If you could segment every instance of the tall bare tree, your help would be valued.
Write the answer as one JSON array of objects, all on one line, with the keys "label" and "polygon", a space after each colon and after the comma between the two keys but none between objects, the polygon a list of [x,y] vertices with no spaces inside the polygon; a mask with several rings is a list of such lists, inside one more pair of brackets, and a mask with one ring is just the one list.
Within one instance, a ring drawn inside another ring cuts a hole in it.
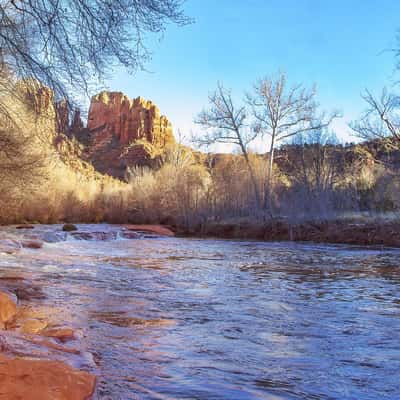
[{"label": "tall bare tree", "polygon": [[372,140],[379,139],[385,141],[389,148],[396,149],[400,149],[400,96],[393,94],[384,88],[379,97],[374,97],[368,90],[361,96],[367,104],[367,108],[359,120],[351,123],[350,125],[359,137],[365,140]]},{"label": "tall bare tree", "polygon": [[288,86],[285,73],[280,73],[275,77],[267,77],[259,80],[254,84],[253,93],[247,95],[247,101],[251,108],[255,121],[255,131],[259,133],[261,137],[270,137],[269,152],[269,158],[267,170],[267,178],[265,200],[265,206],[271,216],[273,215],[272,198],[273,170],[274,160],[274,152],[277,145],[287,139],[299,134],[305,133],[324,128],[329,125],[338,114],[334,113],[328,117],[322,114],[317,116],[318,105],[316,101],[316,92],[315,88],[308,90],[301,85]]},{"label": "tall bare tree", "polygon": [[206,128],[206,134],[196,139],[197,143],[201,145],[209,145],[217,143],[233,144],[238,146],[246,162],[253,185],[254,193],[257,204],[257,206],[261,206],[262,202],[260,190],[254,170],[252,166],[248,150],[248,146],[255,138],[257,133],[253,132],[247,123],[247,111],[245,105],[236,106],[233,100],[231,90],[224,88],[222,84],[218,84],[217,89],[209,95],[209,108],[201,111],[194,122]]}]

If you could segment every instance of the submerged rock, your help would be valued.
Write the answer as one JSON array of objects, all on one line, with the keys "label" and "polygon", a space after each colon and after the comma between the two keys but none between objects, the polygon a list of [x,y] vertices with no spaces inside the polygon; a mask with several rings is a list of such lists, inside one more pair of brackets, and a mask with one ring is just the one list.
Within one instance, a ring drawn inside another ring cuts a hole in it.
[{"label": "submerged rock", "polygon": [[34,282],[21,277],[0,277],[0,288],[3,287],[8,291],[15,294],[18,299],[23,301],[40,300],[46,298],[41,286]]},{"label": "submerged rock", "polygon": [[48,243],[55,243],[63,241],[65,241],[67,237],[67,233],[65,232],[52,232],[51,231],[43,233],[42,237],[43,241],[47,242]]},{"label": "submerged rock", "polygon": [[15,358],[10,358],[0,354],[0,397],[9,400],[19,400],[23,399],[36,400],[89,400],[94,393],[96,378],[87,372],[75,369],[61,362],[41,360],[30,360]]},{"label": "submerged rock", "polygon": [[157,319],[148,319],[130,316],[123,311],[105,311],[103,312],[93,312],[90,314],[92,318],[103,323],[105,323],[116,326],[128,328],[141,327],[147,328],[148,327],[162,327],[174,325],[176,324],[176,320],[159,318]]},{"label": "submerged rock", "polygon": [[161,236],[166,236],[171,237],[175,236],[175,233],[169,228],[165,226],[159,225],[137,225],[129,224],[131,225],[127,225],[123,226],[129,231],[133,231],[149,233]]},{"label": "submerged rock", "polygon": [[16,303],[13,299],[12,296],[4,292],[0,292],[0,329],[4,329],[8,323],[12,322],[14,319],[17,313],[17,307]]},{"label": "submerged rock", "polygon": [[68,224],[64,224],[62,230],[66,232],[75,231],[79,229],[74,224],[66,223]]},{"label": "submerged rock", "polygon": [[21,328],[20,326],[20,330],[22,333],[33,334],[37,334],[41,332],[42,330],[46,329],[48,325],[47,321],[40,320],[38,319],[31,318],[20,322]]},{"label": "submerged rock", "polygon": [[141,237],[140,233],[133,231],[123,231],[119,234],[125,239],[137,239],[141,238]]},{"label": "submerged rock", "polygon": [[118,233],[114,231],[102,232],[83,232],[80,231],[76,232],[72,232],[70,235],[79,240],[98,241],[102,241],[115,240],[117,239]]},{"label": "submerged rock", "polygon": [[84,351],[77,342],[78,347],[74,348],[60,344],[68,340],[75,339],[75,332],[68,328],[49,328],[52,324],[49,318],[55,311],[55,309],[23,305],[18,308],[16,298],[27,300],[43,296],[40,288],[23,276],[0,276],[0,287],[4,287],[4,291],[0,291],[0,329],[4,329],[0,336],[0,399],[15,400],[89,400],[94,393],[96,380],[95,376],[85,371],[72,368],[69,364],[85,368],[93,368],[94,364],[92,355]]},{"label": "submerged rock", "polygon": [[24,239],[21,241],[22,247],[27,248],[34,249],[38,249],[43,247],[43,241],[38,239]]},{"label": "submerged rock", "polygon": [[50,328],[42,331],[41,334],[43,336],[54,338],[59,340],[63,342],[70,340],[76,339],[74,330],[70,328]]},{"label": "submerged rock", "polygon": [[16,229],[34,229],[34,226],[29,224],[24,224],[16,226]]}]

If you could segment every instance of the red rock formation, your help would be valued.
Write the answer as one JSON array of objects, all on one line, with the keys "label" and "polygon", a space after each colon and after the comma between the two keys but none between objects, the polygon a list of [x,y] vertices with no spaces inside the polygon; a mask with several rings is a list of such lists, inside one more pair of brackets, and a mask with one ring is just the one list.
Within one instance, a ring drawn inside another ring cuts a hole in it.
[{"label": "red rock formation", "polygon": [[84,127],[83,121],[82,121],[81,117],[81,113],[79,109],[76,109],[74,113],[74,115],[70,129],[72,133],[81,131]]},{"label": "red rock formation", "polygon": [[128,167],[136,165],[154,165],[157,159],[167,147],[175,143],[171,124],[165,116],[160,115],[159,110],[151,101],[147,101],[140,97],[132,100],[120,92],[102,92],[92,98],[88,116],[88,124],[87,129],[80,130],[74,132],[75,137],[86,145],[86,159],[92,163],[98,171],[120,178],[124,178]]},{"label": "red rock formation", "polygon": [[59,133],[67,133],[69,129],[69,106],[67,101],[63,100],[62,101],[56,102],[55,106],[56,116],[56,132]]},{"label": "red rock formation", "polygon": [[78,133],[85,127],[81,118],[81,113],[79,109],[75,109],[71,124],[70,121],[70,108],[68,103],[65,99],[55,103],[56,121],[56,133],[62,133],[66,134],[71,133],[71,134]]},{"label": "red rock formation", "polygon": [[13,400],[27,399],[32,400],[87,400],[93,395],[95,387],[95,377],[84,371],[76,370],[61,362],[10,358],[0,354],[0,398],[4,399]]},{"label": "red rock formation", "polygon": [[165,116],[161,116],[158,108],[151,101],[147,101],[140,97],[132,100],[120,92],[103,92],[93,97],[90,106],[88,120],[88,129],[96,134],[101,132],[103,137],[116,137],[120,144],[128,144],[141,139],[146,141],[158,147],[164,147],[169,143],[173,143],[174,139],[171,125]]},{"label": "red rock formation", "polygon": [[35,103],[39,110],[39,112],[44,111],[46,111],[50,109],[53,109],[54,99],[54,94],[53,92],[50,88],[43,86],[39,88],[38,88],[37,92],[34,95],[35,99]]},{"label": "red rock formation", "polygon": [[67,101],[63,100],[55,103],[53,91],[33,80],[20,81],[19,86],[28,103],[33,105],[46,123],[45,130],[49,131],[49,136],[59,153],[63,155],[63,162],[67,158],[75,160],[81,159],[92,164],[97,171],[119,178],[125,179],[127,168],[136,165],[155,166],[167,147],[175,144],[172,127],[167,118],[160,114],[158,107],[151,102],[139,97],[133,100],[120,92],[102,92],[92,97],[89,110],[87,127],[84,126],[79,108],[75,111],[71,122],[70,119],[71,110]]}]

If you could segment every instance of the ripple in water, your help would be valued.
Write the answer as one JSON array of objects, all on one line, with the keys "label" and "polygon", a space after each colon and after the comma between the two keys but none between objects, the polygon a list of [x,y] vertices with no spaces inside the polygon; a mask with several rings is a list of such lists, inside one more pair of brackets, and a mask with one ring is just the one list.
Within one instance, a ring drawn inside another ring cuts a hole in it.
[{"label": "ripple in water", "polygon": [[400,346],[399,251],[366,249],[343,246],[325,246],[278,243],[176,239],[119,240],[105,242],[71,241],[49,244],[37,251],[23,251],[17,256],[0,257],[0,275],[5,283],[18,287],[19,280],[27,277],[36,284],[21,302],[28,301],[39,309],[51,307],[65,324],[79,330],[83,347],[93,355],[99,380],[97,399],[333,399],[399,399]]}]

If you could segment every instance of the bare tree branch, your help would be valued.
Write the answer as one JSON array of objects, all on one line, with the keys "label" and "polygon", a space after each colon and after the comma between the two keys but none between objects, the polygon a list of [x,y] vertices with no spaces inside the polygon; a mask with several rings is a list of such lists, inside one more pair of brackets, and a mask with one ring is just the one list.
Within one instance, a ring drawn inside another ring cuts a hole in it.
[{"label": "bare tree branch", "polygon": [[261,204],[261,196],[257,181],[250,160],[248,150],[248,145],[255,139],[257,132],[251,131],[246,123],[247,115],[247,111],[245,106],[236,107],[233,101],[231,91],[224,88],[222,84],[218,83],[217,90],[209,95],[209,103],[210,107],[200,112],[195,122],[207,129],[204,136],[197,138],[197,143],[201,145],[209,145],[217,143],[224,143],[238,145],[246,162],[253,184],[256,201],[259,207]]},{"label": "bare tree branch", "polygon": [[358,121],[354,121],[349,125],[356,133],[358,137],[368,141],[379,139],[385,141],[388,146],[394,149],[400,149],[400,97],[391,93],[384,87],[379,98],[374,97],[367,89],[362,97],[367,104],[367,108],[361,117]]},{"label": "bare tree branch", "polygon": [[267,183],[266,188],[267,192],[265,197],[267,209],[272,217],[272,195],[273,173],[274,151],[277,143],[300,134],[309,132],[327,127],[331,123],[333,119],[340,115],[336,112],[327,117],[323,114],[318,116],[317,113],[318,105],[315,100],[316,94],[316,89],[307,90],[298,84],[290,87],[288,87],[285,73],[280,73],[275,77],[267,77],[259,80],[254,85],[252,94],[247,94],[247,102],[250,107],[255,120],[254,125],[254,130],[262,136],[269,136],[271,140],[269,150],[269,159],[267,175]]},{"label": "bare tree branch", "polygon": [[76,91],[89,90],[91,84],[99,81],[116,65],[123,65],[132,71],[143,67],[150,54],[145,42],[147,33],[161,33],[168,23],[185,24],[191,21],[182,13],[182,0],[106,0],[0,0],[0,47],[2,69],[6,68],[16,73],[18,77],[32,77],[53,89],[58,97],[64,98]]}]

